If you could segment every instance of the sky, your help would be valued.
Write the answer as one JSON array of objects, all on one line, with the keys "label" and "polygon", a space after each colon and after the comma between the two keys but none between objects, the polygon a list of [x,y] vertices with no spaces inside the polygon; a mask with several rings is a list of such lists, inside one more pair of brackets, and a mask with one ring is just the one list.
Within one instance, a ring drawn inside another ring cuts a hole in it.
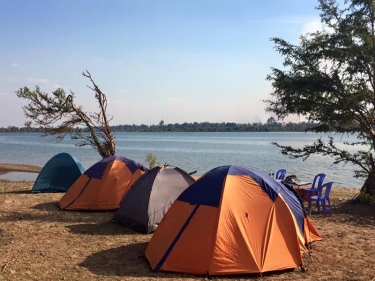
[{"label": "sky", "polygon": [[[319,4],[315,0],[65,0],[0,0],[0,127],[15,126],[22,127],[26,121],[22,108],[27,102],[17,97],[15,91],[25,86],[33,90],[37,84],[45,92],[49,93],[59,88],[75,93],[77,104],[82,105],[86,111],[98,111],[98,106],[93,93],[87,86],[91,82],[81,74],[87,69],[108,100],[107,113],[114,117],[110,125],[137,124],[154,125],[163,120],[165,124],[203,122],[265,123],[273,114],[265,111],[266,104],[262,101],[270,98],[271,82],[265,80],[272,67],[282,68],[282,58],[275,50],[271,38],[278,37],[297,44],[300,35],[320,29],[319,11],[315,7]],[[300,122],[300,118],[294,117],[285,121]]]}]

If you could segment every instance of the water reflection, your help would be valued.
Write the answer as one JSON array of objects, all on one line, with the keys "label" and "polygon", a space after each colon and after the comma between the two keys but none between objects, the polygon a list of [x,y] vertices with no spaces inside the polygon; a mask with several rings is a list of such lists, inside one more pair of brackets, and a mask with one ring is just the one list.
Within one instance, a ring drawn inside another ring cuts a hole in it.
[{"label": "water reflection", "polygon": [[4,180],[15,181],[35,181],[38,175],[38,173],[20,172],[10,172],[2,175],[0,175],[0,179]]}]

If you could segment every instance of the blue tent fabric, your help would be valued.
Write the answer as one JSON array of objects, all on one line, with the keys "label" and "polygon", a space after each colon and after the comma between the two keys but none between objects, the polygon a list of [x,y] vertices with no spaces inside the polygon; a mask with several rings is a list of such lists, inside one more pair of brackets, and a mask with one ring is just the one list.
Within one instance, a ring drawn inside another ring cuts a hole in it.
[{"label": "blue tent fabric", "polygon": [[[179,198],[180,201],[187,202],[191,204],[212,206],[213,207],[219,207],[222,191],[223,183],[230,167],[231,166],[222,166],[214,169],[207,173],[199,179],[199,182],[197,182],[192,186],[191,186],[182,193]],[[204,188],[201,187],[204,186]]]},{"label": "blue tent fabric", "polygon": [[268,175],[268,174],[254,168],[231,165],[217,167],[211,170],[204,175],[196,182],[182,193],[178,199],[179,201],[188,202],[192,204],[205,205],[215,207],[219,207],[223,186],[227,175],[231,175],[250,176],[261,187],[271,200],[275,201],[280,194],[288,205],[295,218],[302,234],[304,231],[304,213],[298,198],[282,184],[276,181]]},{"label": "blue tent fabric", "polygon": [[32,193],[47,193],[62,192],[66,192],[69,188],[75,181],[85,170],[84,168],[78,159],[68,153],[59,153],[51,158],[44,166],[38,176],[36,180],[32,189]]},{"label": "blue tent fabric", "polygon": [[[213,169],[208,173],[205,174],[200,180],[200,184],[195,184],[193,188],[187,189],[179,199],[180,201],[191,202],[195,204],[199,204],[217,207],[220,202],[222,185],[227,175],[246,175],[254,179],[259,185],[269,196],[274,201],[275,201],[282,187],[268,176],[264,173],[255,169],[242,167],[240,166],[229,165],[227,166],[221,166]],[[201,185],[208,186],[208,188],[205,188],[203,194],[202,193]],[[195,192],[200,195],[196,197]]]},{"label": "blue tent fabric", "polygon": [[144,166],[135,161],[122,156],[110,156],[112,157],[105,158],[101,160],[94,165],[90,167],[87,171],[84,172],[88,177],[93,178],[101,179],[107,167],[108,163],[118,160],[123,161],[133,174],[138,168],[140,168]]}]

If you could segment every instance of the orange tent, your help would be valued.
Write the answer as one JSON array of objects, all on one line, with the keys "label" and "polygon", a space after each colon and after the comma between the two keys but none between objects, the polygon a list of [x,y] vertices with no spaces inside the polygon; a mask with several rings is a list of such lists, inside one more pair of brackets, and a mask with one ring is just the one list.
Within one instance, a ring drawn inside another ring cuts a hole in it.
[{"label": "orange tent", "polygon": [[310,235],[310,241],[306,241],[305,229],[311,222],[305,218],[301,205],[293,193],[264,173],[254,169],[235,166],[220,166],[208,172],[184,191],[172,205],[157,228],[146,249],[145,255],[154,270],[168,271],[204,275],[220,275],[258,273],[295,268],[303,265],[302,253],[307,251],[306,244],[321,239],[314,229],[317,237]]},{"label": "orange tent", "polygon": [[91,167],[75,181],[58,203],[61,209],[70,210],[113,210],[118,208],[122,199],[131,186],[147,169],[139,163],[121,156],[114,156],[102,160],[98,162]]}]

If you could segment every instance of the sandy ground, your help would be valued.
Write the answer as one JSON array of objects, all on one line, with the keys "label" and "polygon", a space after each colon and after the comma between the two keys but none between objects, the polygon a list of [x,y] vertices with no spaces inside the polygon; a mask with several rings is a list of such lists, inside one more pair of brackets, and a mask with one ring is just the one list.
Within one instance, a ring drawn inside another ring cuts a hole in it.
[{"label": "sandy ground", "polygon": [[[169,280],[208,280],[203,276],[196,276],[159,272],[153,272],[142,255],[152,235],[139,234],[123,226],[111,221],[113,212],[83,212],[61,211],[56,204],[63,194],[59,193],[50,194],[30,194],[33,182],[18,182],[0,181],[0,280]],[[304,254],[304,264],[308,272],[303,272],[298,268],[290,271],[266,274],[261,277],[256,275],[221,277],[210,277],[214,280],[361,280],[371,281],[375,279],[375,206],[358,204],[353,204],[343,199],[354,195],[358,190],[335,187],[332,192],[333,204],[333,216],[324,218],[314,210],[311,219],[324,240],[313,244],[313,248],[308,254]]]},{"label": "sandy ground", "polygon": [[27,165],[15,164],[6,164],[0,163],[0,175],[5,174],[9,172],[25,172],[38,173],[40,172],[42,168],[38,166]]}]

